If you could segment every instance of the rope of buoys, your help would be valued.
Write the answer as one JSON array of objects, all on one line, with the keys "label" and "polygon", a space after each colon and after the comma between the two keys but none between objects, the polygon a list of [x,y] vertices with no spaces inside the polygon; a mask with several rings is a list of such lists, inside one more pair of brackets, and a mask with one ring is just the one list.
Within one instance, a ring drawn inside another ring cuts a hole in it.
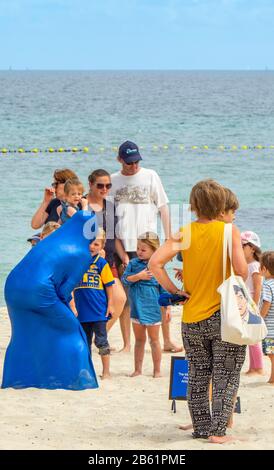
[{"label": "rope of buoys", "polygon": [[[231,152],[237,152],[245,150],[274,150],[274,145],[216,145],[212,146],[208,145],[195,145],[173,144],[168,145],[166,144],[162,145],[152,144],[154,145],[139,146],[140,150],[144,150],[156,152],[161,151],[168,151],[169,149],[182,151],[206,152],[210,151]],[[59,153],[105,153],[110,151],[118,153],[118,146],[113,146],[111,147],[107,146],[91,147],[85,146],[83,147],[73,147],[69,148],[61,147],[50,147],[42,149],[37,147],[30,149],[26,149],[22,147],[16,149],[0,148],[0,154],[4,155],[11,154],[39,154],[48,153],[52,154]]]}]

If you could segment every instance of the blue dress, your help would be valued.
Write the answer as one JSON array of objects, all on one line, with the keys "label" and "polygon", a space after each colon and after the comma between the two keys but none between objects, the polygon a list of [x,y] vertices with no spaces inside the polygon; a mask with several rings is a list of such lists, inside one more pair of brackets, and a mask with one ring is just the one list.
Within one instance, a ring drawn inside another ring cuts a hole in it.
[{"label": "blue dress", "polygon": [[160,285],[157,280],[153,277],[149,280],[142,280],[135,282],[131,282],[127,280],[127,277],[132,275],[137,274],[147,268],[148,262],[141,260],[138,258],[133,258],[129,263],[122,277],[122,282],[128,289],[129,301],[131,310],[130,314],[131,318],[137,320],[144,325],[150,325],[161,322],[161,310],[158,301],[159,295],[164,292],[166,292]]},{"label": "blue dress", "polygon": [[80,210],[78,206],[74,206],[64,201],[61,201],[62,210],[61,211],[60,216],[61,224],[63,224],[67,222],[71,217],[68,214],[68,208],[71,207],[77,211],[79,211]]},{"label": "blue dress", "polygon": [[97,223],[94,213],[81,211],[76,214],[64,225],[34,247],[9,274],[5,286],[5,297],[12,328],[12,336],[6,352],[3,375],[2,388],[12,387],[17,388],[34,387],[38,388],[79,390],[98,387],[97,381],[90,355],[85,333],[69,306],[72,291],[90,265],[89,243],[95,238],[97,230]]}]

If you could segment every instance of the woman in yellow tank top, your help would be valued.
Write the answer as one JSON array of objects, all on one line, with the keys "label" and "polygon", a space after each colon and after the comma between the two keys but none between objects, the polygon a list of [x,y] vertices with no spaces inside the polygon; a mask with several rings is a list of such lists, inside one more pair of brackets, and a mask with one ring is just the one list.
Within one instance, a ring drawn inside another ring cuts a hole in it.
[{"label": "woman in yellow tank top", "polygon": [[[233,400],[239,385],[240,373],[245,357],[245,346],[239,346],[221,341],[220,326],[220,296],[217,292],[217,288],[223,281],[223,246],[224,222],[216,220],[225,209],[225,191],[223,187],[213,180],[206,180],[198,183],[192,188],[190,199],[191,210],[197,214],[197,220],[181,228],[180,232],[172,237],[154,253],[148,266],[160,284],[169,292],[188,295],[188,299],[183,307],[182,332],[184,345],[189,363],[188,404],[194,429],[193,438],[209,438],[210,442],[223,443],[232,438],[226,436],[226,430],[228,421],[233,408]],[[242,248],[239,230],[233,225],[232,244],[232,263],[235,273],[245,278],[247,277],[247,267]],[[182,253],[184,265],[184,291],[179,291],[166,272],[164,265],[180,252]],[[213,384],[212,407],[210,411],[209,392],[209,386],[211,379]]]}]

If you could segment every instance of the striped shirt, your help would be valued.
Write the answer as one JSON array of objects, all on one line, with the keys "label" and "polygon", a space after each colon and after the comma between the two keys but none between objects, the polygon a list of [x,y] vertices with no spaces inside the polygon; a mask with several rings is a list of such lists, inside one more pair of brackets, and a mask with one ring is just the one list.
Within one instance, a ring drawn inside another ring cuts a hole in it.
[{"label": "striped shirt", "polygon": [[266,301],[271,303],[269,310],[266,317],[264,318],[268,331],[267,338],[271,338],[274,339],[274,278],[269,278],[271,279],[264,279],[262,293],[262,301]]}]

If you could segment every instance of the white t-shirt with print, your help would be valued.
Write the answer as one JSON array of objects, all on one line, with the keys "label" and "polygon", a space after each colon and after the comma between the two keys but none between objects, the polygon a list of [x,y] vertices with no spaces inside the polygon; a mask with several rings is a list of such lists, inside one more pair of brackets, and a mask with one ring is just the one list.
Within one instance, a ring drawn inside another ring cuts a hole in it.
[{"label": "white t-shirt with print", "polygon": [[124,247],[126,251],[136,251],[137,247],[137,240],[138,236],[147,231],[151,231],[157,233],[157,215],[160,207],[168,203],[168,199],[159,176],[154,170],[142,168],[135,175],[129,176],[122,175],[121,171],[111,175],[112,188],[110,194],[114,201],[116,208],[116,214],[118,218],[118,222],[116,228],[116,237],[122,240]]}]

